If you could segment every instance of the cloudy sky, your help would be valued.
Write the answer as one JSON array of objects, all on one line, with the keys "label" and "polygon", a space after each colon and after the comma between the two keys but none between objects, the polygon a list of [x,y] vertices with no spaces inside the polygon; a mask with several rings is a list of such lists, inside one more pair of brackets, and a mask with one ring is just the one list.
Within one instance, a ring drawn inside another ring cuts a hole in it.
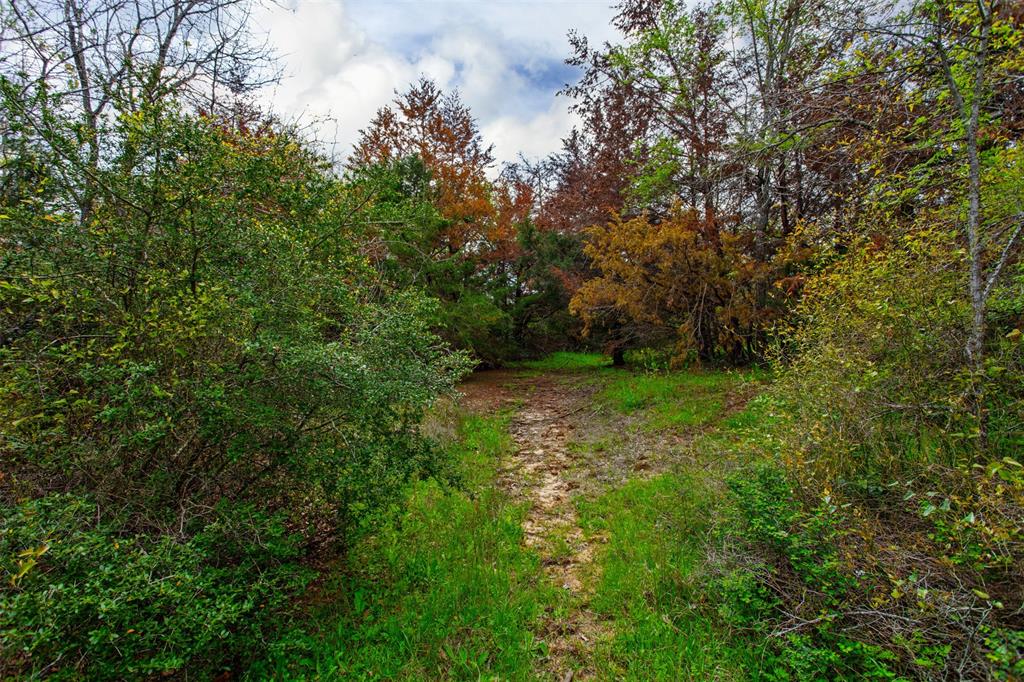
[{"label": "cloudy sky", "polygon": [[569,53],[567,32],[575,28],[596,43],[610,38],[611,0],[285,0],[281,6],[267,7],[257,19],[284,62],[283,81],[265,94],[277,111],[292,119],[316,124],[317,134],[344,156],[375,111],[423,74],[434,79],[445,89],[457,88],[479,121],[485,141],[493,144],[498,161],[513,161],[520,152],[534,158],[552,152],[573,124],[566,97],[556,97],[556,91],[579,75],[563,61]]}]

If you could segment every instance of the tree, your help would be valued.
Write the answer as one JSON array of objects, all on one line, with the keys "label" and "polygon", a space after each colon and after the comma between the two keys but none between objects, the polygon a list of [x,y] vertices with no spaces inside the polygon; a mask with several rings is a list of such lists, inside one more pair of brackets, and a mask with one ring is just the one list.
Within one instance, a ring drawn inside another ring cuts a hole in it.
[{"label": "tree", "polygon": [[[169,95],[210,112],[232,107],[238,97],[272,81],[269,49],[252,33],[249,17],[252,3],[247,0],[97,0],[14,0],[4,11],[0,72],[10,102],[18,104],[9,114],[34,135],[62,168],[58,178],[76,185],[67,189],[76,202],[82,223],[88,222],[100,196],[111,192],[101,176],[115,146],[106,139],[116,116],[151,108]],[[53,123],[62,116],[73,116],[78,122],[71,135]]]},{"label": "tree", "polygon": [[[847,3],[789,1],[771,2],[715,2],[689,9],[674,1],[625,3],[615,21],[624,40],[595,51],[579,40],[573,62],[588,67],[577,93],[581,109],[596,115],[610,105],[644,121],[643,127],[616,127],[616,131],[629,130],[633,136],[617,148],[629,148],[627,168],[621,172],[621,216],[608,223],[607,230],[615,233],[637,216],[644,215],[653,233],[663,230],[662,221],[678,226],[679,206],[702,214],[687,227],[704,232],[699,242],[672,239],[653,247],[669,250],[657,257],[676,263],[688,257],[672,250],[695,249],[691,257],[701,262],[707,248],[720,262],[749,262],[761,275],[735,277],[736,293],[721,293],[721,301],[748,296],[753,309],[737,317],[748,321],[775,319],[779,303],[795,294],[792,261],[807,258],[809,222],[827,222],[831,216],[821,209],[836,202],[832,175],[817,175],[806,162],[814,133],[833,124],[812,106],[814,90],[827,80],[827,66],[841,55],[862,14]],[[763,346],[765,327],[726,320],[720,322],[748,339],[738,346],[708,326],[717,315],[696,306],[690,324],[675,324],[684,341],[694,328],[701,357],[753,358]],[[614,273],[601,269],[617,261],[612,254],[594,260],[596,284],[575,300],[574,309],[583,316]],[[658,291],[669,296],[669,288],[653,287],[644,299],[652,310],[670,308],[679,301],[657,300]],[[600,229],[591,230],[592,257],[605,248]],[[612,333],[620,339],[648,337],[648,333],[623,329]],[[634,309],[627,317],[633,325],[642,318]],[[641,257],[635,250],[628,249],[619,258]],[[598,326],[590,315],[587,328]],[[724,347],[712,349],[722,338]],[[763,274],[775,273],[778,282]]]},{"label": "tree", "polygon": [[382,108],[361,135],[348,165],[354,168],[390,163],[411,156],[418,157],[431,174],[430,183],[433,203],[448,225],[440,236],[449,255],[465,252],[477,255],[488,250],[488,239],[496,236],[492,231],[495,213],[486,172],[494,161],[491,148],[483,143],[475,119],[456,94],[443,94],[434,82],[424,78],[395,99],[392,107]]},{"label": "tree", "polygon": [[[419,287],[441,300],[438,329],[457,346],[472,350],[481,361],[494,365],[509,357],[549,347],[557,334],[550,325],[567,321],[564,312],[568,297],[554,269],[568,246],[548,232],[536,229],[543,185],[542,170],[523,164],[507,168],[493,181],[486,175],[493,162],[490,147],[485,145],[470,111],[455,94],[445,95],[430,80],[422,79],[378,114],[364,131],[349,163],[352,172],[384,188],[371,203],[382,218],[374,220],[375,259],[382,264],[399,287]],[[415,220],[395,220],[416,196],[432,205],[432,214],[418,210]]]},{"label": "tree", "polygon": [[900,216],[903,229],[917,230],[923,221],[957,228],[968,256],[965,285],[971,307],[963,347],[964,366],[971,376],[970,401],[983,445],[986,431],[985,398],[983,392],[990,303],[1008,266],[1017,261],[1024,221],[1021,168],[1016,148],[1021,108],[1018,83],[1022,63],[1019,19],[1002,3],[923,3],[877,17],[846,65],[840,68],[836,81],[867,85],[846,98],[845,110],[858,125],[841,131],[834,146],[847,150],[847,162],[867,170],[859,180],[862,209],[872,211],[885,210]]},{"label": "tree", "polygon": [[[704,224],[701,212],[677,204],[663,219],[653,222],[645,214],[628,220],[617,216],[606,226],[595,226],[584,249],[598,274],[580,287],[571,301],[570,310],[584,320],[586,332],[597,326],[606,329],[612,349],[672,345],[677,358],[685,358],[692,353],[703,362],[744,362],[761,355],[771,327],[780,319],[795,291],[794,287],[776,286],[792,263],[780,255],[773,263],[764,263],[750,255],[749,235],[722,234],[719,238]],[[758,291],[764,287],[773,293],[768,306],[758,296]]]},{"label": "tree", "polygon": [[[952,134],[962,137],[962,157],[966,172],[966,213],[962,224],[968,247],[969,265],[968,287],[971,304],[971,322],[965,353],[973,375],[974,406],[980,431],[979,443],[984,443],[987,430],[983,392],[984,350],[989,300],[1005,267],[1015,255],[1024,225],[1024,188],[1016,151],[989,145],[987,161],[1003,166],[995,173],[1008,175],[1012,178],[998,178],[996,187],[1011,190],[1012,195],[989,201],[986,184],[995,178],[987,177],[982,160],[983,131],[1000,125],[1004,109],[993,95],[1019,79],[1024,57],[1020,43],[1020,28],[1001,2],[983,1],[972,4],[923,5],[920,12],[927,23],[927,33],[911,41],[912,49],[933,50],[937,74],[944,82],[953,104]],[[997,248],[997,254],[988,254],[990,247]]]}]

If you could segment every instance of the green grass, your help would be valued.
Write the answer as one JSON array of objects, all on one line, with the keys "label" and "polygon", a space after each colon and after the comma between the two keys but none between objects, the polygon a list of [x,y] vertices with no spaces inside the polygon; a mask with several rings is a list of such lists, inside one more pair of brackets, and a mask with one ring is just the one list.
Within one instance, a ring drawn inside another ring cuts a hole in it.
[{"label": "green grass", "polygon": [[612,378],[601,391],[600,398],[622,413],[645,412],[646,425],[651,429],[656,430],[699,426],[709,421],[719,414],[724,404],[724,396],[728,389],[738,383],[739,376],[722,373],[700,373],[678,372],[674,373],[659,373],[625,374]]},{"label": "green grass", "polygon": [[714,428],[697,435],[692,444],[693,451],[702,468],[714,463],[729,470],[737,463],[748,463],[778,455],[778,444],[771,436],[772,430],[779,419],[776,413],[778,408],[765,394],[753,398],[740,410],[716,422]]},{"label": "green grass", "polygon": [[441,680],[531,680],[536,660],[545,654],[544,647],[533,635],[539,617],[560,595],[543,580],[538,555],[522,546],[522,522],[525,508],[510,503],[492,482],[499,457],[510,448],[506,417],[466,417],[455,453],[464,468],[468,489],[459,491],[430,480],[412,485],[406,505],[382,529],[359,544],[348,558],[351,573],[336,576],[337,587],[325,596],[329,606],[310,616],[312,621],[329,624],[320,633],[295,635],[292,641],[279,643],[280,655],[266,668],[253,674],[286,678]]},{"label": "green grass", "polygon": [[598,558],[601,578],[590,606],[599,614],[610,619],[615,635],[611,641],[594,651],[599,679],[656,680],[707,680],[744,678],[743,671],[756,669],[755,653],[740,636],[732,636],[717,625],[713,607],[707,603],[702,573],[703,547],[712,500],[709,493],[690,479],[674,475],[665,475],[649,480],[635,480],[593,501],[580,500],[581,523],[587,532],[607,534],[608,540]]},{"label": "green grass", "polygon": [[769,426],[776,422],[777,418],[772,410],[776,408],[766,396],[757,396],[750,400],[743,409],[723,420],[720,426],[725,431],[738,433],[750,436],[756,436],[760,434]]},{"label": "green grass", "polygon": [[542,371],[566,371],[590,369],[610,366],[611,358],[605,355],[593,353],[565,352],[560,351],[539,359],[520,361],[509,365],[513,367]]}]

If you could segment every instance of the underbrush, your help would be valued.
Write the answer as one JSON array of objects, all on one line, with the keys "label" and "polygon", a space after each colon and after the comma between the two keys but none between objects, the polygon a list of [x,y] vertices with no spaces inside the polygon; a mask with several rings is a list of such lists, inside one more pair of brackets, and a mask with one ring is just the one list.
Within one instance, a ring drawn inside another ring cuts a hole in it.
[{"label": "underbrush", "polygon": [[1020,679],[1024,674],[1024,475],[1017,451],[1024,415],[1021,391],[1024,366],[1019,325],[1024,303],[1015,292],[1001,291],[1000,314],[991,316],[983,366],[971,369],[964,358],[963,335],[967,306],[957,270],[947,264],[960,253],[949,235],[923,230],[884,250],[866,246],[809,281],[777,378],[766,399],[776,417],[747,443],[746,458],[755,463],[734,473],[730,485],[735,517],[727,532],[733,552],[721,562],[721,573],[737,577],[734,602],[750,606],[732,615],[771,643],[771,674],[777,679]]},{"label": "underbrush", "polygon": [[458,463],[458,488],[432,479],[411,484],[404,504],[375,532],[357,545],[347,561],[348,571],[336,577],[336,583],[321,585],[308,618],[309,627],[274,644],[271,659],[250,671],[250,679],[313,677],[355,679],[484,679],[531,680],[534,661],[544,654],[544,645],[532,635],[538,619],[557,595],[543,580],[537,555],[522,545],[523,506],[511,503],[494,484],[497,463],[510,447],[506,416],[462,418],[450,453]]},{"label": "underbrush", "polygon": [[723,627],[733,628],[764,644],[764,652],[751,673],[768,680],[963,679],[1019,679],[1024,672],[1021,626],[1021,467],[1008,457],[979,470],[971,478],[951,469],[919,469],[916,477],[889,480],[839,479],[824,485],[783,454],[791,451],[792,421],[771,391],[751,401],[744,410],[720,421],[718,429],[693,443],[705,466],[717,461],[728,491],[717,510],[723,524],[708,547],[707,584]]},{"label": "underbrush", "polygon": [[827,489],[815,500],[779,466],[763,462],[734,474],[729,483],[736,513],[726,533],[731,551],[721,563],[722,613],[728,622],[759,634],[771,643],[767,679],[817,680],[822,679],[1018,679],[1024,671],[1021,642],[1019,538],[986,536],[984,515],[934,493],[919,501],[903,490],[878,490],[856,495]]},{"label": "underbrush", "polygon": [[127,534],[115,524],[97,521],[97,505],[86,497],[54,494],[4,510],[0,523],[0,571],[5,589],[0,590],[0,638],[5,648],[0,673],[23,671],[53,679],[107,679],[148,678],[184,668],[217,672],[218,666],[242,666],[256,655],[266,638],[284,625],[287,603],[309,583],[312,572],[300,564],[301,550],[297,537],[287,531],[281,519],[253,509],[222,507],[211,522],[187,536]]}]

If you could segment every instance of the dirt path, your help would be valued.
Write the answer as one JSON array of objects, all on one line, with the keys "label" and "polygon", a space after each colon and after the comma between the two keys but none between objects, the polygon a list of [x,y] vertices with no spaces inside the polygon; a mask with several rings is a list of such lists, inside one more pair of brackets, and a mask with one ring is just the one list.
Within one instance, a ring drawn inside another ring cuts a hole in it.
[{"label": "dirt path", "polygon": [[542,674],[557,681],[586,679],[590,677],[587,654],[597,640],[609,636],[609,631],[588,607],[596,580],[594,560],[595,547],[603,540],[600,536],[587,537],[579,526],[574,498],[579,488],[580,467],[585,464],[568,447],[575,427],[572,418],[590,403],[591,390],[560,377],[549,375],[539,376],[508,371],[480,372],[463,386],[466,403],[474,409],[491,410],[513,405],[518,407],[509,429],[517,448],[502,471],[499,483],[515,497],[529,502],[529,511],[524,522],[525,543],[541,556],[545,573],[554,585],[566,591],[566,607],[548,615],[539,636],[546,642],[549,652]]}]

